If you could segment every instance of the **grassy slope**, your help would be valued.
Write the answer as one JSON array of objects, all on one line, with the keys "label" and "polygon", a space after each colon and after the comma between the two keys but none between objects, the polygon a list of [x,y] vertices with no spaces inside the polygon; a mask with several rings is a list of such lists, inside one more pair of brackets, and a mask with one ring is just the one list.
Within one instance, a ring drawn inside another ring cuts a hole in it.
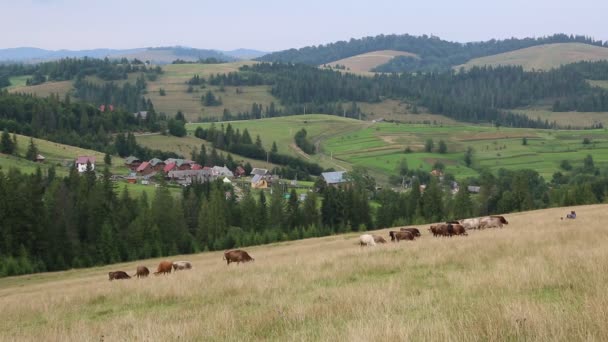
[{"label": "grassy slope", "polygon": [[505,65],[522,65],[526,70],[537,69],[548,69],[558,67],[561,65],[581,61],[595,61],[608,59],[608,48],[601,47],[580,43],[558,43],[556,44],[547,44],[479,58],[473,59],[463,65],[454,67],[457,69],[463,67],[466,69],[476,66],[490,65],[492,66]]},{"label": "grassy slope", "polygon": [[[56,143],[45,140],[34,138],[34,142],[40,153],[46,158],[44,163],[37,163],[17,157],[0,154],[0,170],[6,171],[10,168],[16,168],[25,173],[34,173],[39,166],[43,171],[51,167],[51,165],[55,166],[56,171],[59,176],[63,176],[67,175],[74,160],[77,156],[84,155],[92,155],[96,157],[98,167],[103,164],[105,154],[100,152]],[[148,198],[152,198],[154,191],[154,187],[137,184],[129,184],[125,182],[117,182],[115,188],[117,192],[121,192],[126,186],[130,194],[136,197],[146,191]],[[112,165],[109,170],[114,174],[122,175],[126,175],[130,172],[124,165],[124,159],[116,156],[112,156]],[[24,156],[29,145],[30,138],[26,136],[17,135],[18,147],[18,155]],[[176,196],[180,195],[181,190],[177,188],[170,188],[170,191]]]},{"label": "grassy slope", "polygon": [[334,66],[337,64],[345,66],[347,71],[357,73],[367,73],[377,66],[387,63],[396,56],[409,56],[417,58],[419,57],[415,54],[403,51],[387,50],[382,50],[365,53],[324,64],[324,66]]},{"label": "grassy slope", "polygon": [[[240,87],[243,91],[240,95],[236,93],[236,87],[226,87],[224,92],[219,92],[219,87],[209,86],[205,88],[195,87],[193,93],[187,93],[188,86],[186,82],[196,74],[202,77],[208,78],[212,74],[236,72],[240,66],[252,64],[254,62],[237,62],[221,64],[189,64],[167,65],[163,67],[164,73],[154,82],[148,82],[148,95],[157,110],[173,116],[180,109],[190,121],[197,121],[199,117],[221,117],[224,108],[228,108],[234,115],[240,112],[250,111],[253,102],[267,106],[274,101],[277,106],[279,101],[270,94],[268,86]],[[221,97],[223,102],[222,106],[206,107],[202,105],[201,98],[209,90],[213,91],[215,95]],[[165,90],[166,96],[159,96],[160,87]]]},{"label": "grassy slope", "polygon": [[[419,168],[430,171],[433,164],[438,160],[444,163],[448,171],[453,173],[459,178],[476,175],[476,171],[465,166],[463,162],[464,152],[469,145],[476,151],[474,159],[476,166],[497,170],[501,168],[513,169],[526,168],[533,168],[546,178],[550,178],[553,173],[559,170],[560,161],[566,159],[576,165],[582,165],[582,160],[588,154],[592,154],[597,165],[608,163],[608,132],[603,130],[563,131],[504,128],[497,130],[491,127],[473,126],[463,126],[400,125],[387,123],[380,123],[363,129],[335,136],[323,142],[322,146],[326,154],[333,153],[333,157],[352,164],[362,165],[388,174],[393,173],[401,160],[405,157],[410,168]],[[448,144],[448,154],[443,154],[422,152],[425,140],[433,138],[436,146],[441,138]],[[587,146],[581,145],[584,137],[590,137],[595,144]],[[402,153],[408,145],[416,153],[406,154]],[[522,146],[522,137],[528,137],[528,146]]]},{"label": "grassy slope", "polygon": [[[608,259],[608,230],[604,223],[608,217],[606,204],[582,207],[553,209],[508,215],[508,228],[470,232],[468,237],[432,238],[425,229],[417,241],[367,248],[357,247],[357,234],[351,234],[247,248],[257,261],[243,266],[225,265],[220,252],[174,257],[170,260],[191,260],[195,269],[164,276],[108,282],[107,271],[124,270],[132,274],[138,264],[153,269],[159,260],[148,260],[94,268],[0,279],[0,318],[1,340],[123,340],[288,341],[317,340],[358,341],[437,340],[467,341],[528,340],[543,341],[608,340],[608,294],[606,290]],[[574,208],[579,215],[576,221],[560,221],[559,217]]]},{"label": "grassy slope", "polygon": [[544,121],[555,122],[559,125],[564,127],[585,128],[591,127],[593,124],[601,122],[606,127],[608,127],[608,112],[555,112],[544,106],[539,106],[537,107],[513,110],[513,112],[523,114],[535,120],[539,118]]},{"label": "grassy slope", "polygon": [[[154,135],[144,135],[142,136],[136,136],[137,144],[153,149],[157,149],[174,152],[179,154],[186,158],[191,158],[191,152],[195,149],[200,152],[201,145],[205,144],[208,153],[210,153],[213,146],[205,141],[191,135],[181,138],[172,136]],[[240,156],[241,155],[232,154],[234,160],[236,161],[249,162],[253,167],[268,168],[272,168],[278,165],[270,163],[268,165],[266,162],[252,159]]]},{"label": "grassy slope", "polygon": [[[296,156],[301,156],[294,147],[294,134],[303,128],[307,129],[308,137],[311,141],[327,138],[341,133],[359,129],[370,124],[366,122],[334,116],[314,114],[301,115],[257,120],[238,121],[230,122],[234,129],[240,129],[241,133],[246,127],[254,141],[259,134],[266,150],[270,150],[272,146],[273,141],[276,141],[279,152]],[[326,156],[322,155],[312,155],[309,160],[320,163],[323,167],[332,167],[338,169],[342,169]],[[209,127],[210,124],[191,124],[186,127],[190,132],[194,131],[197,126]]]}]

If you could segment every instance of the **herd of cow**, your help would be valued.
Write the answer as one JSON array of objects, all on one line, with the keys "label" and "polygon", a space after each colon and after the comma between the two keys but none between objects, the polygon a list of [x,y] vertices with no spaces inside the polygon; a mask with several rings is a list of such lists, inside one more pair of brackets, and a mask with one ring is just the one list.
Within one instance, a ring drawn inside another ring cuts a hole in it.
[{"label": "herd of cow", "polygon": [[[155,275],[164,274],[169,274],[173,271],[192,269],[192,263],[188,261],[178,261],[174,262],[168,261],[161,261],[158,266]],[[236,249],[238,250],[229,250],[224,252],[223,259],[227,261],[227,266],[232,262],[240,263],[243,262],[255,261],[246,251]],[[113,280],[128,279],[133,278],[123,271],[108,272],[109,280]],[[147,277],[150,273],[149,269],[144,266],[137,266],[136,273],[132,276],[138,278]]]},{"label": "herd of cow", "polygon": [[[507,220],[502,216],[489,216],[480,218],[465,219],[457,221],[452,221],[440,224],[431,225],[428,230],[435,236],[445,236],[450,237],[454,235],[458,235],[467,236],[467,230],[472,229],[481,229],[497,227],[502,228],[503,224],[508,224]],[[192,269],[192,263],[188,261],[161,261],[158,266],[155,275],[172,273],[170,271],[187,270]],[[414,240],[422,235],[418,228],[400,228],[400,231],[390,231],[389,236],[393,242],[398,242],[402,240]],[[229,250],[224,252],[223,260],[226,260],[228,266],[232,262],[241,263],[255,260],[245,251],[237,249],[235,250]],[[362,234],[359,239],[360,246],[374,246],[379,243],[384,243],[388,242],[382,236],[369,234]],[[133,278],[123,271],[109,272],[109,280],[120,279],[128,279]],[[146,266],[137,266],[136,273],[132,276],[137,278],[146,277],[151,273]]]},{"label": "herd of cow", "polygon": [[[467,230],[472,229],[478,229],[493,228],[497,227],[501,228],[509,222],[502,216],[493,216],[495,215],[480,218],[466,219],[455,221],[451,221],[439,224],[431,225],[428,229],[435,237],[440,236],[451,237],[455,235],[467,236]],[[400,228],[400,231],[389,231],[389,236],[393,242],[398,242],[402,240],[415,240],[415,238],[421,236],[420,231],[416,228]],[[369,234],[364,234],[359,237],[359,242],[360,246],[374,246],[379,243],[384,243],[388,242],[382,236]]]}]

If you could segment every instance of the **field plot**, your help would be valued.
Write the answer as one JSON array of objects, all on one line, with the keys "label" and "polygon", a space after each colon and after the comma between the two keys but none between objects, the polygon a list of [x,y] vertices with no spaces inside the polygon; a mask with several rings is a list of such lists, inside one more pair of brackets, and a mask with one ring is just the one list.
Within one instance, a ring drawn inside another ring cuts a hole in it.
[{"label": "field plot", "polygon": [[[191,260],[194,270],[140,279],[108,281],[108,271],[123,270],[133,274],[137,265],[145,265],[153,271],[160,259],[140,261],[94,268],[0,279],[0,318],[1,340],[68,340],[73,341],[116,340],[293,341],[331,340],[342,341],[572,341],[579,340],[602,341],[608,339],[608,290],[608,250],[607,205],[552,209],[507,215],[510,224],[505,228],[470,232],[468,237],[434,238],[421,226],[423,235],[415,241],[360,248],[357,233],[247,248],[256,261],[242,265],[226,265],[220,252],[172,257],[168,260]],[[560,221],[559,217],[574,209],[579,215],[575,221]],[[386,230],[377,233],[388,236]]]},{"label": "field plot", "polygon": [[56,82],[46,82],[42,84],[31,86],[22,85],[8,88],[10,93],[18,93],[33,94],[39,97],[47,97],[52,94],[58,94],[62,98],[67,94],[72,91],[73,87],[72,81],[60,81]]},{"label": "field plot", "polygon": [[329,66],[333,67],[337,65],[345,66],[347,72],[368,74],[371,75],[375,74],[371,70],[378,66],[388,63],[392,59],[397,56],[406,56],[419,59],[418,55],[409,52],[390,50],[380,50],[357,55],[324,64],[323,66]]},{"label": "field plot", "polygon": [[469,69],[474,66],[522,65],[525,70],[547,70],[553,68],[557,68],[562,65],[582,61],[596,61],[608,59],[608,48],[581,43],[558,43],[554,44],[548,44],[531,47],[494,55],[472,59],[464,65],[453,67],[457,70],[462,67]]},{"label": "field plot", "polygon": [[[409,168],[431,171],[433,165],[438,161],[444,164],[446,170],[460,179],[476,175],[479,167],[496,171],[501,168],[511,169],[532,168],[548,179],[557,171],[562,160],[567,160],[575,166],[580,166],[588,153],[593,156],[596,166],[608,163],[608,132],[604,130],[543,130],[473,126],[409,125],[389,123],[377,123],[366,128],[338,135],[324,141],[322,147],[326,154],[332,154],[334,158],[339,159],[354,165],[362,165],[380,172],[394,174],[401,160],[406,159]],[[469,146],[474,149],[473,168],[466,167],[464,163],[464,152]],[[440,154],[436,152],[439,140],[444,140],[449,148],[446,154]],[[427,139],[433,139],[435,147],[432,153],[424,152],[424,145]],[[590,144],[583,144],[583,138],[589,138]],[[403,153],[408,146],[413,153]],[[527,140],[527,145],[523,145],[524,136]]]},{"label": "field plot", "polygon": [[[155,82],[148,82],[148,93],[146,97],[150,98],[157,111],[164,112],[170,116],[174,115],[180,109],[190,121],[196,121],[200,118],[207,118],[211,117],[218,118],[222,115],[224,108],[228,108],[233,115],[242,112],[250,111],[253,103],[261,104],[266,108],[272,101],[280,109],[279,102],[269,92],[269,87],[265,86],[239,87],[240,93],[236,92],[237,87],[225,87],[223,92],[217,87],[208,85],[203,88],[194,85],[191,93],[187,92],[188,88],[187,82],[196,74],[207,79],[212,74],[221,74],[238,71],[241,66],[255,63],[248,61],[219,64],[171,64],[163,67],[163,72]],[[216,97],[221,97],[222,105],[218,106],[204,107],[200,98],[209,90],[213,92]],[[166,96],[160,96],[160,88],[165,90]]]},{"label": "field plot", "polygon": [[530,118],[535,120],[539,118],[543,121],[547,120],[549,123],[555,122],[562,127],[583,128],[591,127],[595,124],[600,123],[605,127],[608,127],[608,112],[554,112],[548,109],[536,108],[532,109],[524,109],[512,110],[513,112],[526,115]]},{"label": "field plot", "polygon": [[[258,134],[263,142],[263,147],[267,150],[271,149],[273,141],[276,141],[279,153],[289,154],[294,156],[298,156],[314,162],[319,162],[322,166],[340,169],[342,168],[336,165],[326,155],[318,154],[307,156],[299,152],[294,143],[294,135],[303,128],[306,129],[308,139],[314,142],[323,140],[341,133],[357,130],[370,124],[369,122],[360,121],[336,116],[316,114],[309,114],[305,115],[300,115],[257,120],[234,121],[230,123],[234,129],[238,129],[242,132],[246,127],[254,141]],[[189,132],[193,132],[198,126],[209,127],[211,124],[191,124],[186,126]],[[221,123],[215,123],[216,127],[220,127]]]}]

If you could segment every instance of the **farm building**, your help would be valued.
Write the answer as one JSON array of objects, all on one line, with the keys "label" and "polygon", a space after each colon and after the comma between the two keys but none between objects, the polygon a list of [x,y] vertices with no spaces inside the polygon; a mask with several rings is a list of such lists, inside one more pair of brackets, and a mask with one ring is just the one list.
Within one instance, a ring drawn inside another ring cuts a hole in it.
[{"label": "farm building", "polygon": [[479,193],[480,191],[480,186],[468,186],[467,188],[468,192],[473,193]]},{"label": "farm building", "polygon": [[201,182],[207,182],[213,179],[213,177],[210,171],[201,169],[202,170],[176,170],[168,172],[168,178],[176,181],[181,184],[186,185],[190,184],[194,181]]},{"label": "farm building", "polygon": [[141,164],[142,163],[140,159],[134,156],[130,156],[125,159],[125,165],[131,169],[132,170],[136,170]]},{"label": "farm building", "polygon": [[340,186],[338,185],[349,183],[350,181],[344,178],[346,171],[336,171],[332,172],[325,172],[321,174],[322,177],[325,182],[328,186]]},{"label": "farm building", "polygon": [[237,177],[241,177],[246,175],[246,173],[245,169],[241,166],[237,166],[234,172],[234,175]]},{"label": "farm building", "polygon": [[257,168],[253,168],[250,174],[253,175],[258,175],[262,176],[269,175],[270,173],[267,169]]},{"label": "farm building", "polygon": [[218,176],[233,178],[234,176],[234,174],[228,168],[224,166],[222,167],[218,166],[214,166],[211,170],[214,177],[220,177]]},{"label": "farm building", "polygon": [[37,162],[42,163],[45,161],[45,157],[40,154],[37,154],[35,160],[33,161]]},{"label": "farm building", "polygon": [[94,170],[95,166],[95,157],[93,156],[79,156],[75,161],[75,165],[79,173],[80,172],[85,172],[87,169],[87,165],[89,162],[91,166],[91,170]]},{"label": "farm building", "polygon": [[148,175],[154,172],[156,172],[155,171],[150,163],[151,162],[144,162],[140,164],[140,165],[136,170],[139,175]]},{"label": "farm building", "polygon": [[163,171],[163,170],[165,166],[165,162],[157,158],[154,158],[149,161],[149,162],[153,170],[157,172]]},{"label": "farm building", "polygon": [[264,189],[268,188],[269,185],[267,179],[262,175],[254,175],[252,178],[251,183],[251,187],[255,189]]},{"label": "farm building", "polygon": [[163,172],[166,174],[168,174],[170,171],[177,170],[176,168],[176,164],[174,163],[167,163],[165,160],[165,165],[163,169]]}]

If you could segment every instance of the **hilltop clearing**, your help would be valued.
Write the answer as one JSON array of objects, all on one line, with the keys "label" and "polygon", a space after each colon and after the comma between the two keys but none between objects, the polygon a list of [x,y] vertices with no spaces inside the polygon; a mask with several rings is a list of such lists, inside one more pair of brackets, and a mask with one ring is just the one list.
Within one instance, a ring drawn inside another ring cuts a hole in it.
[{"label": "hilltop clearing", "polygon": [[608,48],[580,43],[556,43],[536,46],[498,54],[473,59],[462,65],[456,66],[455,69],[463,68],[468,69],[474,66],[481,66],[520,65],[526,70],[546,70],[568,64],[583,61],[591,61],[608,60]]}]

